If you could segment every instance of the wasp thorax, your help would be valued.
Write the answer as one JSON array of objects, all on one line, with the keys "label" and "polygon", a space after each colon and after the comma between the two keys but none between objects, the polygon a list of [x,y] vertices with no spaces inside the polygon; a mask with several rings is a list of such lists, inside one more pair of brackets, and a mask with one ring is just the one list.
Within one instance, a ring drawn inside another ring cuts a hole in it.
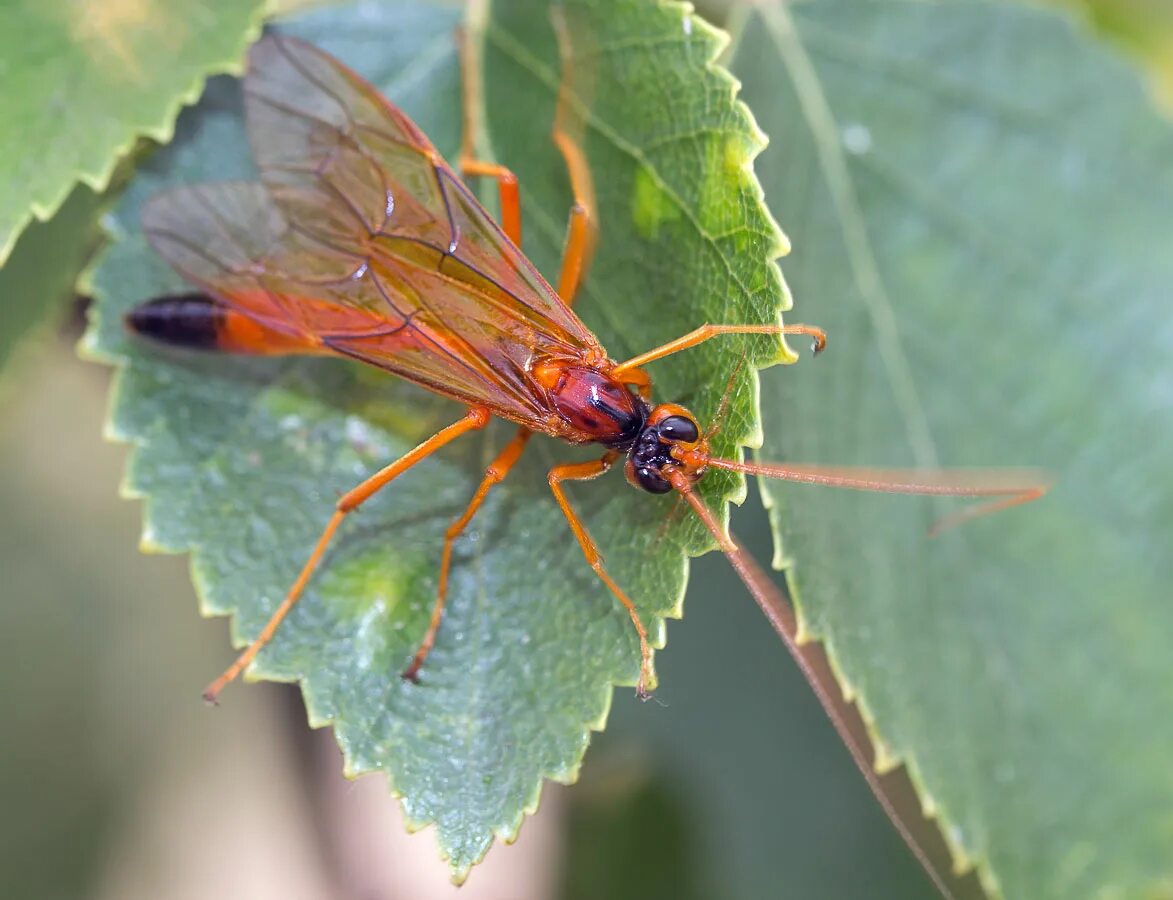
[{"label": "wasp thorax", "polygon": [[648,406],[626,386],[594,368],[547,360],[534,367],[535,379],[547,389],[551,406],[571,427],[586,438],[625,451],[640,433],[648,413]]}]

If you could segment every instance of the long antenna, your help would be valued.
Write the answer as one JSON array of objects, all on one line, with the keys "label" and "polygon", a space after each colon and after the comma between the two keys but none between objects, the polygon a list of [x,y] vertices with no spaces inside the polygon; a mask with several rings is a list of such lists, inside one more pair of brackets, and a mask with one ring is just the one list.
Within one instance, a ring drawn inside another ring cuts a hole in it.
[{"label": "long antenna", "polygon": [[695,469],[711,467],[793,482],[865,491],[915,495],[953,496],[992,499],[965,507],[938,520],[929,531],[934,535],[970,520],[1038,499],[1046,493],[1052,483],[1048,473],[1032,469],[949,469],[935,470],[747,462],[711,457],[701,449],[679,451],[678,458],[682,463]]},{"label": "long antenna", "polygon": [[858,712],[827,688],[820,658],[797,641],[797,621],[790,603],[751,557],[725,532],[682,471],[665,473],[674,487],[686,500],[716,541],[791,655],[879,804],[899,835],[945,900],[956,900],[956,896],[920,841],[912,832],[875,771],[860,737],[848,719],[858,719]]}]

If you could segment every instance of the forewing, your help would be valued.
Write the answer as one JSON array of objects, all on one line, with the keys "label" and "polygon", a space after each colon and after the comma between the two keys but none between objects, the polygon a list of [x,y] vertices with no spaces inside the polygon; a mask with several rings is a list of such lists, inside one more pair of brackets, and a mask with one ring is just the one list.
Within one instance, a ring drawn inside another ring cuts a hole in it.
[{"label": "forewing", "polygon": [[141,214],[144,231],[154,248],[183,276],[235,308],[275,330],[309,338],[321,332],[376,330],[385,324],[385,311],[350,285],[362,262],[361,258],[328,247],[290,228],[259,183],[229,182],[178,188],[151,197]]},{"label": "forewing", "polygon": [[[597,341],[461,183],[423,133],[373,87],[335,59],[306,43],[271,34],[252,47],[245,84],[246,117],[254,157],[275,203],[292,223],[329,243],[350,246],[377,245],[391,277],[411,278],[401,271],[419,264],[420,246],[429,250],[423,256],[447,258],[446,274],[450,279],[467,281],[486,298],[489,307],[512,308],[512,314],[572,352],[598,348]],[[453,332],[476,331],[482,321],[465,325],[454,310],[447,323]]]},{"label": "forewing", "polygon": [[[268,327],[344,355],[359,358],[465,402],[483,404],[516,421],[537,426],[546,411],[526,372],[511,365],[511,354],[494,349],[515,347],[517,341],[484,315],[484,298],[436,271],[413,266],[406,281],[359,250],[336,246],[289,224],[261,184],[233,182],[179,188],[153,197],[143,210],[143,229],[156,250],[183,276],[223,302]],[[470,322],[486,319],[489,323],[463,335],[454,333],[430,306],[434,297],[450,293],[448,305]]]}]

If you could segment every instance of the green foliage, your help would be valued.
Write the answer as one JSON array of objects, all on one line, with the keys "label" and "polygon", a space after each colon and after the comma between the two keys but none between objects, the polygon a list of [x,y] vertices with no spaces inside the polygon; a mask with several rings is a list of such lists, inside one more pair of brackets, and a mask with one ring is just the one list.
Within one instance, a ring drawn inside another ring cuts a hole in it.
[{"label": "green foliage", "polygon": [[[445,622],[417,687],[397,677],[422,636],[432,601],[443,531],[463,507],[508,428],[464,439],[403,477],[348,523],[311,588],[254,668],[256,677],[302,681],[313,724],[333,724],[351,773],[386,771],[414,824],[434,822],[455,875],[461,878],[497,836],[511,837],[536,803],[542,778],[575,779],[591,728],[603,727],[614,683],[635,683],[638,648],[628,617],[586,566],[546,488],[545,473],[554,462],[594,456],[542,439],[489,502],[457,549]],[[231,615],[237,645],[256,634],[300,568],[339,493],[460,414],[458,407],[376,372],[334,361],[242,360],[164,354],[130,342],[118,319],[131,304],[183,285],[147,247],[136,221],[143,200],[169,184],[251,177],[235,83],[212,83],[199,106],[181,119],[175,142],[145,165],[116,214],[119,239],[94,277],[99,310],[87,342],[89,352],[121,363],[110,430],[136,445],[127,490],[147,499],[146,544],[190,553],[204,612]],[[748,167],[760,140],[728,77],[710,64],[721,43],[714,32],[678,5],[631,2],[570,4],[576,53],[591,73],[578,101],[587,124],[586,148],[596,179],[603,232],[596,267],[577,309],[617,357],[637,352],[707,321],[774,321],[788,298],[771,258],[780,242]],[[565,169],[549,138],[559,74],[557,47],[544,4],[494,5],[484,26],[486,85],[483,144],[522,177],[527,252],[553,278],[571,199]],[[453,11],[404,5],[324,10],[289,24],[289,29],[345,59],[405,109],[449,156],[458,145],[460,108]],[[605,482],[571,489],[618,582],[630,591],[660,644],[663,615],[678,615],[687,555],[707,549],[709,537],[673,508],[673,500],[633,492],[616,472]],[[790,356],[778,341],[763,338],[707,347],[655,368],[662,395],[688,404],[707,423],[730,388],[729,410],[716,446],[726,455],[756,436],[754,365]],[[740,478],[706,478],[705,495],[714,506],[745,491]]]},{"label": "green foliage", "polygon": [[208,71],[231,69],[257,31],[260,0],[218,0],[193,14],[189,4],[173,2],[147,4],[104,2],[78,4],[52,0],[39,3],[10,3],[0,10],[0,51],[5,89],[0,97],[0,157],[4,162],[4,178],[0,188],[0,268],[17,252],[0,279],[0,366],[5,362],[19,338],[55,313],[61,300],[70,295],[86,255],[96,242],[95,221],[101,204],[94,193],[103,193],[117,164],[142,136],[166,141],[180,105],[196,98]]},{"label": "green foliage", "polygon": [[1173,6],[1163,0],[1052,0],[1082,12],[1106,36],[1134,55],[1149,72],[1153,90],[1167,113],[1173,110]]},{"label": "green foliage", "polygon": [[833,344],[819,363],[764,377],[765,457],[838,463],[1046,466],[1058,482],[1046,499],[928,541],[925,529],[949,504],[772,485],[766,488],[808,632],[826,640],[844,678],[877,724],[883,762],[907,761],[961,861],[977,863],[990,893],[1034,898],[1167,896],[1173,884],[1173,772],[1168,763],[1173,731],[1169,533],[1173,521],[1169,360],[1173,342],[1168,306],[1173,237],[1173,130],[1154,114],[1134,74],[1057,14],[989,2],[866,3],[838,0],[794,9],[772,4],[743,22],[733,68],[772,142],[758,168],[796,248],[787,270],[806,318],[828,327]]},{"label": "green foliage", "polygon": [[62,302],[74,296],[76,277],[97,244],[98,220],[104,205],[103,198],[84,186],[78,185],[54,217],[46,222],[33,224],[23,232],[7,262],[0,269],[0,372],[5,368],[22,338],[33,332],[61,307]]}]

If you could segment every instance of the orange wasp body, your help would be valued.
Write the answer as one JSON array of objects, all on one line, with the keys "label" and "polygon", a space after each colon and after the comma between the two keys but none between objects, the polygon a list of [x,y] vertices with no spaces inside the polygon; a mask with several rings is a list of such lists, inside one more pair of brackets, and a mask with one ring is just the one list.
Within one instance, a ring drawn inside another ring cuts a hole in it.
[{"label": "orange wasp body", "polygon": [[563,481],[596,478],[625,456],[627,480],[650,493],[678,492],[689,502],[760,601],[761,588],[733,543],[691,486],[711,467],[864,490],[1000,497],[980,507],[982,511],[1032,500],[1043,488],[990,473],[971,475],[752,464],[713,458],[697,420],[681,406],[650,403],[651,380],[640,366],[722,334],[807,334],[823,349],[822,330],[804,325],[711,325],[619,364],[570,308],[593,246],[593,187],[582,153],[560,124],[563,95],[553,135],[568,164],[575,200],[557,291],[520,252],[520,206],[516,179],[506,168],[472,158],[469,120],[460,166],[466,174],[496,177],[503,211],[499,227],[411,120],[353,72],[328,55],[300,41],[271,35],[253,46],[244,85],[246,119],[261,183],[223,183],[180,188],[151,199],[142,216],[150,243],[201,293],[155,299],[132,310],[126,320],[133,331],[178,346],[253,354],[326,354],[363,361],[463,403],[469,412],[343,496],[299,576],[258,637],[204,694],[212,701],[268,641],[301,594],[343,518],[407,469],[462,434],[485,427],[493,414],[521,427],[492,463],[465,511],[447,530],[431,622],[403,676],[416,680],[442,621],[452,546],[491,490],[518,460],[531,433],[540,432],[575,444],[598,443],[607,449],[599,460],[553,467],[549,485],[590,565],[629,613],[641,643],[640,696],[654,683],[646,631],[629,597],[605,570],[602,557],[565,495]]}]

